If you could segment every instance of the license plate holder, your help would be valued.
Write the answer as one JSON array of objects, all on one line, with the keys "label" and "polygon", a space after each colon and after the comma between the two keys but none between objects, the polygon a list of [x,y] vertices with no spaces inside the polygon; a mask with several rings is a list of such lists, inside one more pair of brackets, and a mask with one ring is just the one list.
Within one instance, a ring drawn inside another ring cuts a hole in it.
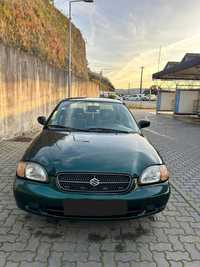
[{"label": "license plate holder", "polygon": [[64,215],[69,216],[73,216],[94,217],[115,216],[122,216],[126,214],[127,214],[127,204],[125,201],[119,200],[108,200],[110,201],[104,200],[69,200],[64,202]]}]

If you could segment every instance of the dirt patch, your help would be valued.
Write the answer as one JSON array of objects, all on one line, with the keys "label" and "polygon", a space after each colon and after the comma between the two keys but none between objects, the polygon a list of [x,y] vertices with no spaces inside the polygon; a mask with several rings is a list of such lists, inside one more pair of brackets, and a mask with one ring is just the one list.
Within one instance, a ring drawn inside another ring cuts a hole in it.
[{"label": "dirt patch", "polygon": [[139,226],[134,233],[130,232],[125,233],[121,233],[121,234],[115,237],[115,240],[124,241],[134,241],[140,237],[141,236],[149,233],[149,231],[145,229],[141,226]]},{"label": "dirt patch", "polygon": [[91,233],[89,234],[88,235],[88,241],[94,242],[97,243],[105,240],[107,237],[106,235],[101,236],[101,235],[95,233]]},{"label": "dirt patch", "polygon": [[115,240],[125,241],[125,240],[129,241],[133,241],[137,239],[141,234],[139,232],[135,233],[127,232],[128,233],[123,233],[115,237]]},{"label": "dirt patch", "polygon": [[32,141],[32,138],[30,137],[22,136],[18,136],[16,137],[11,139],[8,141],[15,142],[23,142],[23,143],[27,142],[28,143]]},{"label": "dirt patch", "polygon": [[125,245],[125,244],[120,243],[115,246],[115,251],[120,253],[123,252],[124,252],[126,246]]},{"label": "dirt patch", "polygon": [[40,236],[44,237],[48,237],[50,239],[54,239],[63,237],[62,236],[62,234],[54,233],[47,233],[40,231],[38,231],[34,233],[35,238],[36,237],[40,237]]},{"label": "dirt patch", "polygon": [[26,214],[24,218],[26,219],[24,220],[30,220],[32,218],[30,214]]}]

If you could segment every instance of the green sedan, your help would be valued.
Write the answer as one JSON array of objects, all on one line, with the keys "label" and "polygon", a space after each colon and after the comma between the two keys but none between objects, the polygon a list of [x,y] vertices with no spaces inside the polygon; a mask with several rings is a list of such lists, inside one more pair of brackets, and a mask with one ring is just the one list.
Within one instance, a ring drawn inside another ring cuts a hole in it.
[{"label": "green sedan", "polygon": [[141,121],[137,124],[132,114],[123,103],[117,100],[96,98],[75,98],[61,101],[53,111],[49,118],[39,117],[38,122],[43,125],[43,130],[30,145],[18,165],[14,185],[14,195],[19,208],[35,214],[69,219],[104,220],[132,219],[152,215],[161,211],[166,207],[170,194],[170,190],[168,170],[159,154],[143,135],[141,129],[150,126],[150,121]]}]

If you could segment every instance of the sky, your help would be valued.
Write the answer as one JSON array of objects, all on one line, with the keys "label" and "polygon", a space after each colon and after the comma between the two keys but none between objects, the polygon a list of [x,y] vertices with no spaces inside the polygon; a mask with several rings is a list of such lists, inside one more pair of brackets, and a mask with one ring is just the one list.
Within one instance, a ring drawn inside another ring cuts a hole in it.
[{"label": "sky", "polygon": [[[200,0],[95,0],[94,4],[83,3],[73,3],[73,21],[82,33],[87,45],[87,56],[90,68],[94,71],[99,72],[103,71],[103,74],[109,78],[116,88],[138,88],[140,83],[140,76],[141,66],[144,66],[143,86],[146,88],[157,82],[152,81],[152,74],[163,69],[168,61],[180,61],[186,52],[195,53],[200,53],[200,18],[199,14],[200,6]],[[61,10],[64,14],[68,15],[68,0],[55,0],[56,7]],[[158,64],[159,60],[159,51],[161,51],[160,64]]]}]

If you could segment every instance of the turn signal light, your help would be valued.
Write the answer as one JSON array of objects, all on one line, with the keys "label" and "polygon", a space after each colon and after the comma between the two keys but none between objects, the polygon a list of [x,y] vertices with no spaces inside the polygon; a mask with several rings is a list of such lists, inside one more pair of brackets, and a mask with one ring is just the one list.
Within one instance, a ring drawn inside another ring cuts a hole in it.
[{"label": "turn signal light", "polygon": [[25,177],[25,163],[21,161],[18,163],[18,164],[17,168],[16,173],[18,177]]},{"label": "turn signal light", "polygon": [[165,181],[169,179],[169,173],[167,167],[165,165],[161,165],[163,166],[160,166],[160,179],[161,181]]}]

